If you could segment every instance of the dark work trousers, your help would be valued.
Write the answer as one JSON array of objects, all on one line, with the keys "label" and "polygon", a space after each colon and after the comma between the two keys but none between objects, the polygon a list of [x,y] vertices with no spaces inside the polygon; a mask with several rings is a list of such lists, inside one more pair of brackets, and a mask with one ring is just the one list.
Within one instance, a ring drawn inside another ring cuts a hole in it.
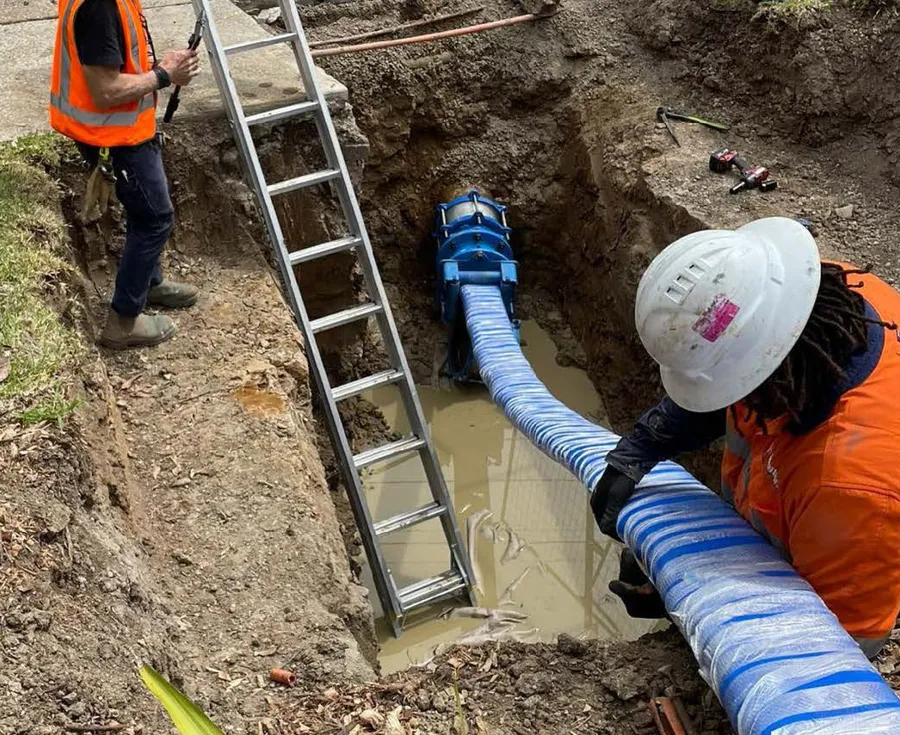
[{"label": "dark work trousers", "polygon": [[[110,148],[110,152],[116,178],[116,195],[126,211],[126,241],[119,264],[112,303],[113,310],[123,317],[135,317],[144,310],[149,288],[162,282],[160,255],[172,230],[174,210],[169,194],[162,158],[162,146],[158,137],[136,146]],[[78,143],[81,154],[91,168],[97,164],[99,148]]]}]

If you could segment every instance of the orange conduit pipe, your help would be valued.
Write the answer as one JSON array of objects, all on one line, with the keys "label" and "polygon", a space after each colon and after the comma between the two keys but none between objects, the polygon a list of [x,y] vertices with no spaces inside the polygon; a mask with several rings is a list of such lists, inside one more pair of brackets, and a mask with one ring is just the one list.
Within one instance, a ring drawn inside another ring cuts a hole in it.
[{"label": "orange conduit pipe", "polygon": [[312,57],[322,57],[352,53],[364,52],[417,43],[421,43],[470,34],[530,21],[550,16],[545,15],[528,14],[456,29],[417,36],[412,37],[330,48],[311,50]]},{"label": "orange conduit pipe", "polygon": [[308,43],[311,49],[348,43],[385,35],[389,35],[414,28],[456,19],[481,12],[485,6],[478,7],[449,14],[436,16],[391,27],[343,37],[315,41]]}]

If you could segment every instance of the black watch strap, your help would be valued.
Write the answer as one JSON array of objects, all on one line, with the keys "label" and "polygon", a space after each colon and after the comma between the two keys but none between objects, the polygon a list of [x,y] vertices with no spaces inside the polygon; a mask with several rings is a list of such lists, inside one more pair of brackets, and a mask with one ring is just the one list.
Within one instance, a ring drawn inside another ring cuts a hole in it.
[{"label": "black watch strap", "polygon": [[156,66],[153,70],[156,75],[158,84],[158,89],[163,89],[171,85],[171,80],[169,75],[161,66]]}]

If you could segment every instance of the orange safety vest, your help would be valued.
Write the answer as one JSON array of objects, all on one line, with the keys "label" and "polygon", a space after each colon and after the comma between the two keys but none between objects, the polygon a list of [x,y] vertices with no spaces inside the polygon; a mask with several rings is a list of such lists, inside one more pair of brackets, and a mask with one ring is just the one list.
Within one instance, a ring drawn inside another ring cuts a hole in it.
[{"label": "orange safety vest", "polygon": [[[870,325],[870,351],[877,348],[879,337],[884,336],[880,354],[868,353],[859,359],[865,362],[862,382],[843,393],[826,419],[806,433],[797,435],[786,430],[787,418],[768,422],[764,432],[740,402],[729,410],[722,470],[723,494],[756,529],[778,547],[809,582],[846,629],[865,649],[874,642],[876,650],[891,632],[900,607],[900,453],[900,342],[896,330]],[[883,321],[900,323],[900,294],[875,276],[863,275],[860,293]]]},{"label": "orange safety vest", "polygon": [[[100,147],[127,146],[140,144],[152,138],[156,132],[156,93],[148,94],[138,100],[108,109],[100,109],[95,105],[79,58],[75,41],[74,24],[76,13],[85,0],[59,0],[59,13],[51,81],[50,124],[54,130],[79,142]],[[116,0],[126,47],[123,74],[145,74],[153,69],[148,36],[144,29],[141,0]]]}]

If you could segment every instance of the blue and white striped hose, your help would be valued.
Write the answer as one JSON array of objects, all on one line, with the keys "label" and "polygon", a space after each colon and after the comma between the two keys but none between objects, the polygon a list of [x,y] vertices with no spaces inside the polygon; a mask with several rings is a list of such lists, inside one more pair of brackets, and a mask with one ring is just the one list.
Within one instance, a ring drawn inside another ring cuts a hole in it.
[{"label": "blue and white striped hose", "polygon": [[[900,701],[809,585],[732,508],[676,464],[666,461],[649,473],[619,518],[619,533],[646,567],[672,618],[694,651],[702,674],[715,691],[740,735],[857,735],[900,734]],[[480,373],[493,398],[517,428],[553,459],[566,466],[590,489],[605,470],[605,456],[620,438],[567,408],[550,394],[524,358],[497,287],[468,285],[461,288],[466,319]]]}]

